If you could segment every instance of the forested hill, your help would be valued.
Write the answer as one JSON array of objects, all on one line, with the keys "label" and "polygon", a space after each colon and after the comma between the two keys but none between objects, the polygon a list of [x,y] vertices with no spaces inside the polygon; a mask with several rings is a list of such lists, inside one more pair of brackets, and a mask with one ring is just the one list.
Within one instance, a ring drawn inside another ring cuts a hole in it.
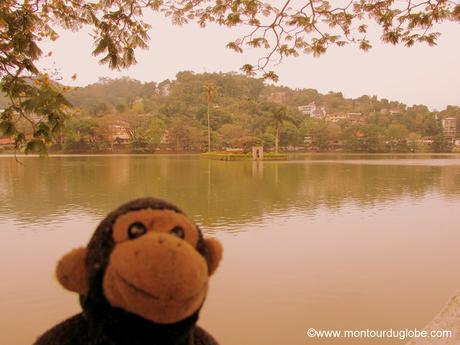
[{"label": "forested hill", "polygon": [[265,84],[263,80],[248,77],[234,73],[212,73],[196,74],[188,71],[178,73],[175,80],[144,83],[129,78],[115,79],[102,79],[98,82],[67,93],[67,97],[78,110],[77,115],[67,121],[66,143],[104,141],[115,128],[125,130],[127,134],[124,140],[140,147],[157,147],[161,145],[180,151],[189,150],[204,151],[207,144],[207,94],[212,97],[209,103],[212,134],[212,148],[216,151],[225,147],[244,148],[260,142],[268,148],[273,147],[278,132],[281,149],[296,147],[325,151],[336,150],[375,152],[398,151],[450,151],[453,147],[444,135],[441,119],[454,116],[460,122],[460,106],[450,106],[439,112],[431,112],[424,104],[410,107],[402,103],[365,95],[355,99],[344,98],[341,92],[320,93],[313,89],[293,89]]}]

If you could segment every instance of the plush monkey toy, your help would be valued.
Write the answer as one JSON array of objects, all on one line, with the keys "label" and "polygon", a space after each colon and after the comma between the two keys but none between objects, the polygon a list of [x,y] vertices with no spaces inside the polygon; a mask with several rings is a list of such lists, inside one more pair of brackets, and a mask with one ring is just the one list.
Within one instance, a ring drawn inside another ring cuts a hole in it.
[{"label": "plush monkey toy", "polygon": [[98,226],[87,247],[73,250],[61,259],[56,270],[58,280],[66,289],[78,293],[83,311],[50,329],[36,341],[37,345],[218,345],[214,338],[195,324],[207,293],[209,276],[215,271],[222,257],[222,247],[217,240],[204,238],[199,228],[176,206],[158,199],[144,198],[127,203],[108,215]]}]

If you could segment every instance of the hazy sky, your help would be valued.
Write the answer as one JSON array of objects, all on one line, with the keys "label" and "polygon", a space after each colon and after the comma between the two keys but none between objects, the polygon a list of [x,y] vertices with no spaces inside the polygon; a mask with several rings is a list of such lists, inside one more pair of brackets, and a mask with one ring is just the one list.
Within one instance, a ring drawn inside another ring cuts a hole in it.
[{"label": "hazy sky", "polygon": [[[281,78],[278,84],[296,88],[314,88],[324,93],[331,91],[342,92],[347,97],[356,97],[366,94],[401,101],[409,105],[416,104],[425,104],[434,109],[443,109],[447,104],[460,105],[460,25],[451,23],[442,25],[439,29],[443,34],[435,47],[420,45],[411,48],[397,47],[376,42],[373,49],[366,53],[353,46],[338,48],[330,48],[326,54],[317,59],[307,55],[284,60],[282,64],[275,68]],[[143,81],[161,81],[168,78],[172,80],[177,72],[187,70],[198,72],[221,72],[237,71],[244,63],[253,63],[263,54],[262,50],[248,51],[241,55],[225,48],[226,43],[247,32],[244,28],[230,29],[214,26],[202,29],[192,23],[181,27],[171,25],[169,20],[157,15],[147,17],[152,26],[150,47],[149,51],[137,50],[138,64],[123,72],[115,72],[98,63],[98,59],[90,55],[93,47],[87,30],[76,33],[61,31],[59,40],[41,45],[45,52],[52,51],[54,55],[41,61],[41,66],[57,66],[66,82],[73,85],[84,85],[95,82],[101,77],[113,77],[128,76]],[[70,82],[70,76],[75,73],[79,76],[75,82]]]}]

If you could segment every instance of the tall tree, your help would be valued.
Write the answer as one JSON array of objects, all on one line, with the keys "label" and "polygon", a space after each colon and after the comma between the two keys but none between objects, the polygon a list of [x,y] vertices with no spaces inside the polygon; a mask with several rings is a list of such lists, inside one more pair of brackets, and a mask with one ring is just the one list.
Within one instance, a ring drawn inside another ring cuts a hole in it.
[{"label": "tall tree", "polygon": [[209,83],[204,86],[204,90],[206,98],[207,106],[207,124],[208,144],[208,152],[211,152],[211,136],[210,117],[210,109],[213,102],[213,101],[217,95],[217,88],[214,84],[210,83]]},{"label": "tall tree", "polygon": [[270,123],[274,126],[275,130],[275,152],[278,153],[279,149],[280,129],[284,121],[287,120],[287,111],[285,106],[277,105],[273,107],[271,114]]}]

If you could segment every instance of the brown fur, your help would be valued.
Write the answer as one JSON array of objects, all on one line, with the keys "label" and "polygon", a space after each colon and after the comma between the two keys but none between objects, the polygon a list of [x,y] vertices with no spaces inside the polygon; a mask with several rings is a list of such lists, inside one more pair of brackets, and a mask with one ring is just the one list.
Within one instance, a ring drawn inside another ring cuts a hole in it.
[{"label": "brown fur", "polygon": [[[110,213],[98,226],[87,247],[74,250],[62,258],[57,267],[56,274],[59,281],[65,288],[79,294],[83,312],[55,326],[37,340],[36,345],[79,345],[83,344],[102,345],[217,345],[216,341],[207,333],[196,325],[207,291],[209,278],[217,268],[222,256],[222,247],[217,240],[204,238],[199,228],[176,206],[165,201],[153,198],[143,198],[129,202]],[[138,229],[131,230],[134,223],[141,223]]]},{"label": "brown fur", "polygon": [[[207,254],[204,258],[196,249],[200,234],[198,228],[184,215],[173,210],[142,209],[128,212],[117,217],[112,227],[112,237],[115,242],[103,280],[103,293],[110,304],[114,307],[118,307],[159,324],[170,324],[186,318],[194,313],[203,303],[207,292],[209,276],[215,272],[222,256],[222,247],[216,239],[203,239]],[[59,261],[56,273],[59,281],[66,289],[84,295],[88,289],[84,262],[87,251],[86,247],[72,250]],[[129,239],[128,230],[132,223],[141,223],[146,227],[147,233],[136,239]],[[184,240],[168,234],[176,226],[180,226],[184,231]]]},{"label": "brown fur", "polygon": [[119,243],[112,252],[109,265],[105,275],[103,284],[105,296],[112,305],[137,314],[156,323],[165,324],[173,323],[186,318],[199,308],[203,302],[206,294],[208,281],[208,269],[205,259],[188,242],[161,232],[152,231],[138,239]]},{"label": "brown fur", "polygon": [[210,259],[208,263],[209,275],[212,275],[216,270],[222,258],[223,253],[223,249],[221,243],[217,240],[213,238],[208,238],[204,239],[205,246],[206,246],[208,251],[208,255]]},{"label": "brown fur", "polygon": [[162,232],[167,233],[176,226],[181,226],[185,232],[185,240],[195,247],[198,239],[198,231],[195,225],[184,215],[171,210],[163,210],[145,209],[127,213],[118,217],[113,227],[113,237],[115,242],[120,242],[128,240],[128,229],[131,224],[135,222],[140,222],[150,231]]},{"label": "brown fur", "polygon": [[86,248],[79,248],[71,251],[62,257],[58,263],[56,270],[56,276],[58,280],[67,290],[78,293],[83,295],[87,293],[88,288],[86,272],[84,261],[87,252]]}]

